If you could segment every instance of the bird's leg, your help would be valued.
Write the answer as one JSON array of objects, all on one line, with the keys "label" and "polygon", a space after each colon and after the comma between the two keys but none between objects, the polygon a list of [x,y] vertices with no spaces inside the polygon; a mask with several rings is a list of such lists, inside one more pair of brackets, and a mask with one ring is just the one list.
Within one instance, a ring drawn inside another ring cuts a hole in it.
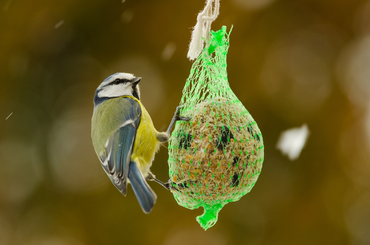
[{"label": "bird's leg", "polygon": [[146,178],[146,180],[151,181],[153,181],[159,184],[165,188],[170,191],[170,190],[174,190],[179,191],[171,185],[170,181],[169,181],[166,183],[163,182],[159,180],[155,177],[155,175],[150,172],[149,172]]},{"label": "bird's leg", "polygon": [[176,109],[175,113],[168,128],[166,132],[167,132],[169,136],[170,134],[172,129],[176,121],[188,121],[192,118],[188,117],[183,117],[179,115],[180,113],[180,109],[184,106],[178,106]]},{"label": "bird's leg", "polygon": [[168,128],[166,132],[157,132],[157,134],[156,136],[158,141],[162,143],[164,143],[168,141],[170,137],[171,133],[171,131],[173,127],[177,120],[178,121],[188,121],[192,118],[190,117],[183,117],[179,115],[180,111],[180,109],[184,106],[178,106]]}]

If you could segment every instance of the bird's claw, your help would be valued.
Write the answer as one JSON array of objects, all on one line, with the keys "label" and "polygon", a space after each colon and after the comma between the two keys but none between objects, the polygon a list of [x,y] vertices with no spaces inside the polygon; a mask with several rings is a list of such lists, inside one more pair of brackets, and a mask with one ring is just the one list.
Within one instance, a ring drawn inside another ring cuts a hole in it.
[{"label": "bird's claw", "polygon": [[180,191],[177,188],[173,187],[171,182],[169,179],[169,181],[165,183],[159,180],[155,177],[155,175],[150,172],[149,172],[146,178],[146,180],[151,181],[153,181],[159,184],[165,188],[170,191]]},{"label": "bird's claw", "polygon": [[179,105],[181,106],[177,106],[175,114],[176,121],[190,121],[191,119],[191,117],[188,117],[180,116],[180,109],[184,107],[184,105]]},{"label": "bird's claw", "polygon": [[164,187],[171,191],[179,191],[177,188],[173,187],[171,181],[170,180],[166,183],[164,183]]},{"label": "bird's claw", "polygon": [[191,119],[191,117],[187,117],[179,116],[177,117],[177,121],[190,121]]}]

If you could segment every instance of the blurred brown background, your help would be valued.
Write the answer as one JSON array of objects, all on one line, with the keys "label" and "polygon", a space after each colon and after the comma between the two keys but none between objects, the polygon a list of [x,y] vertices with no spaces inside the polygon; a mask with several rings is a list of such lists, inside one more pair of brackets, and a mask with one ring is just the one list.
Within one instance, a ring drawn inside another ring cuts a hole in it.
[{"label": "blurred brown background", "polygon": [[[0,245],[10,245],[155,244],[172,245],[193,244],[249,244],[253,245],[264,244],[342,244],[365,245],[370,243],[370,0],[222,0],[219,18],[212,25],[213,31],[234,24],[228,58],[228,73],[231,87],[257,122],[263,134],[265,145],[265,160],[261,175],[253,190],[239,201],[226,205],[220,213],[218,223],[205,233],[194,219],[204,210],[188,210],[177,205],[171,194],[158,185],[150,183],[159,198],[151,215],[143,214],[131,189],[125,199],[111,183],[101,167],[92,147],[90,136],[90,123],[93,107],[92,100],[96,88],[107,76],[118,71],[129,72],[142,77],[142,100],[150,113],[157,129],[165,130],[180,99],[191,65],[186,57],[191,31],[196,22],[196,15],[204,6],[204,0],[125,0],[92,1],[74,0],[1,0],[0,5],[0,222]],[[281,131],[304,124],[308,125],[311,133],[306,146],[297,160],[291,161],[275,148]],[[168,180],[167,151],[162,147],[155,160],[152,170],[162,180]]]}]

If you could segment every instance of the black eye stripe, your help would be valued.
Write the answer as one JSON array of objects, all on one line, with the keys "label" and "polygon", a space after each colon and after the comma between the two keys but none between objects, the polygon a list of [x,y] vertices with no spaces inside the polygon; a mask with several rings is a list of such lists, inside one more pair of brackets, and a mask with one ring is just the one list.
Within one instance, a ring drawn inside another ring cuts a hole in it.
[{"label": "black eye stripe", "polygon": [[120,79],[118,78],[116,79],[111,83],[117,85],[118,84],[122,84],[120,83],[124,84],[130,82],[130,80],[124,79]]}]

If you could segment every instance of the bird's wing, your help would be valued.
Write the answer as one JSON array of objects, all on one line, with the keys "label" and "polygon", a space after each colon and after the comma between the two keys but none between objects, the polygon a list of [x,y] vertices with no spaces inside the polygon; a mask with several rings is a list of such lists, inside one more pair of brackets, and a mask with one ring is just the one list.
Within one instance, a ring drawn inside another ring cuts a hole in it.
[{"label": "bird's wing", "polygon": [[136,132],[139,126],[141,117],[141,109],[139,104],[136,100],[126,97],[119,98],[119,111],[115,114],[120,114],[121,118],[120,119],[122,123],[112,136],[108,139],[106,146],[106,164],[103,164],[103,167],[107,173],[112,182],[122,194],[126,195],[128,174],[129,174],[129,167],[131,155],[135,140]]}]

